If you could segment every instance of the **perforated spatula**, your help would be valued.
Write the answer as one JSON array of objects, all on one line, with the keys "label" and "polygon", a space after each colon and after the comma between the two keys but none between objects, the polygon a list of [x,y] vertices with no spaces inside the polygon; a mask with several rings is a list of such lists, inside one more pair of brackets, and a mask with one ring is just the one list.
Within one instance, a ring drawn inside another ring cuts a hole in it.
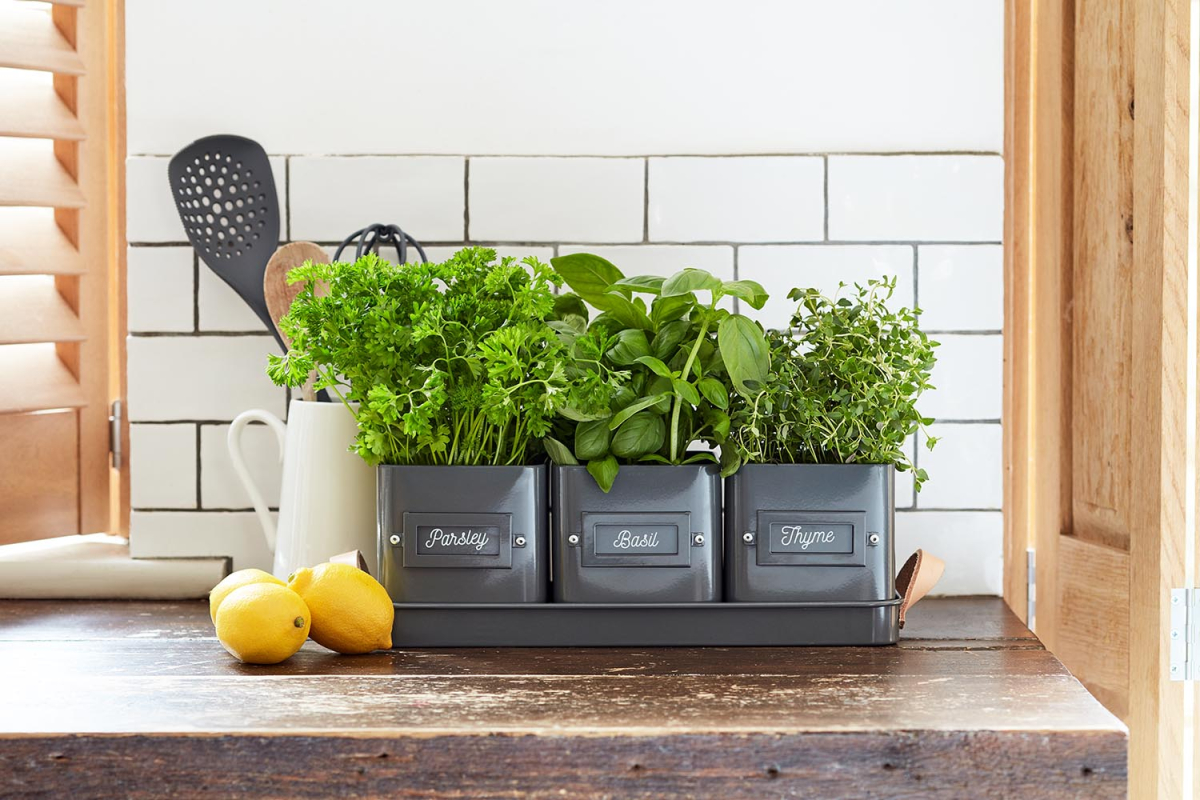
[{"label": "perforated spatula", "polygon": [[280,217],[274,180],[266,152],[257,142],[240,136],[216,135],[197,140],[183,149],[170,160],[168,171],[172,195],[190,242],[206,265],[238,293],[286,351],[272,320],[264,297],[263,280],[265,268],[279,241]]}]

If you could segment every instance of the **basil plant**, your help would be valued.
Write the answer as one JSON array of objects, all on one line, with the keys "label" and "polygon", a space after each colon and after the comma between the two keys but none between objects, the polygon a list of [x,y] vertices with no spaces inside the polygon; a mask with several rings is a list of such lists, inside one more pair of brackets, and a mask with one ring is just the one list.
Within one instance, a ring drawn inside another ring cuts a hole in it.
[{"label": "basil plant", "polygon": [[[544,446],[558,465],[584,464],[605,493],[611,489],[621,464],[681,465],[719,460],[712,452],[691,450],[698,441],[717,448],[730,436],[730,393],[752,397],[765,387],[769,370],[769,351],[764,331],[757,322],[720,306],[722,299],[733,297],[759,310],[768,299],[765,290],[754,281],[724,281],[702,270],[687,268],[667,278],[646,275],[627,277],[609,261],[592,254],[573,254],[552,259],[551,265],[572,291],[557,297],[551,325],[567,349],[568,394]],[[600,312],[592,318],[589,307]],[[737,462],[726,465],[731,473]]]}]

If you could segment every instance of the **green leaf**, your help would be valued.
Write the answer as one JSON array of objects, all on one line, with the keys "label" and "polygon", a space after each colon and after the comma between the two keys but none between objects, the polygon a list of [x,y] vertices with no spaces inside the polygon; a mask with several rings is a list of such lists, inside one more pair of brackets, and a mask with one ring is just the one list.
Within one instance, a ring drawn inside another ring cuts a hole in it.
[{"label": "green leaf", "polygon": [[719,292],[722,290],[722,281],[706,271],[693,268],[686,268],[666,279],[661,288],[661,296],[666,297],[686,294],[692,292],[704,290]]},{"label": "green leaf", "polygon": [[665,465],[671,465],[672,461],[657,453],[649,453],[643,455],[638,458],[638,461],[643,462],[659,463]]},{"label": "green leaf", "polygon": [[671,380],[674,391],[682,397],[687,402],[694,406],[700,404],[700,395],[696,387],[687,381],[679,378]]},{"label": "green leaf", "polygon": [[623,423],[613,434],[611,442],[612,453],[621,458],[631,459],[659,450],[663,445],[665,437],[665,424],[662,417],[648,412],[642,412],[634,415]]},{"label": "green leaf", "polygon": [[566,320],[569,316],[583,317],[585,324],[590,315],[587,306],[579,295],[572,293],[566,293],[555,296],[553,306],[553,317],[560,320]]},{"label": "green leaf", "polygon": [[642,305],[639,305],[640,297],[636,303],[618,292],[608,292],[608,293],[587,299],[595,306],[620,321],[624,327],[652,330],[654,326]]},{"label": "green leaf", "polygon": [[610,430],[615,430],[625,421],[644,409],[654,405],[664,399],[670,398],[671,394],[664,392],[641,398],[623,409],[609,419],[608,424]]},{"label": "green leaf", "polygon": [[712,438],[719,442],[723,442],[729,435],[731,424],[731,420],[728,414],[722,411],[715,409],[708,409],[704,412],[703,419],[713,432]]},{"label": "green leaf", "polygon": [[762,309],[768,299],[768,294],[760,284],[751,280],[725,281],[722,286],[722,290],[726,294],[734,296],[746,302],[754,309]]},{"label": "green leaf", "polygon": [[566,466],[573,466],[579,464],[569,448],[562,442],[552,437],[545,437],[543,440],[543,445],[547,453],[555,464]]},{"label": "green leaf", "polygon": [[695,305],[695,298],[693,294],[685,294],[667,297],[657,297],[651,305],[650,316],[653,323],[661,329],[668,322],[679,320]]},{"label": "green leaf", "polygon": [[724,478],[728,478],[738,471],[742,463],[742,459],[737,450],[731,446],[723,446],[721,449],[721,455],[719,461],[721,468],[720,474]]},{"label": "green leaf", "polygon": [[720,409],[727,409],[729,406],[729,397],[728,392],[724,384],[720,381],[711,377],[705,377],[700,380],[698,384],[699,390],[710,403]]},{"label": "green leaf", "polygon": [[579,422],[576,427],[575,440],[575,451],[578,458],[589,461],[603,457],[609,450],[610,432],[606,420]]},{"label": "green leaf", "polygon": [[659,359],[653,356],[645,355],[636,359],[637,363],[640,363],[646,366],[657,375],[670,379],[675,377],[676,373],[672,372],[668,366]]},{"label": "green leaf", "polygon": [[551,264],[554,269],[578,295],[598,308],[602,307],[594,300],[607,294],[608,287],[625,277],[617,267],[602,257],[586,253],[579,253],[551,258]]},{"label": "green leaf", "polygon": [[626,287],[632,290],[655,295],[659,294],[665,279],[663,277],[654,275],[641,275],[628,277],[615,282],[610,289],[614,287]]},{"label": "green leaf", "polygon": [[558,409],[559,414],[569,420],[578,422],[598,420],[605,420],[609,416],[607,412],[585,412],[573,406],[565,405]]},{"label": "green leaf", "polygon": [[725,367],[736,389],[745,396],[749,396],[766,385],[770,365],[766,338],[759,324],[740,314],[730,316],[722,320],[718,328],[718,341]]},{"label": "green leaf", "polygon": [[652,353],[659,359],[668,359],[674,354],[679,346],[687,337],[690,325],[687,320],[677,320],[662,324],[654,335],[651,345]]},{"label": "green leaf", "polygon": [[688,464],[706,462],[715,463],[719,463],[717,457],[714,453],[707,451],[702,451],[693,454],[680,463],[685,465]]},{"label": "green leaf", "polygon": [[613,363],[619,366],[628,366],[634,364],[641,358],[650,354],[650,345],[643,330],[635,328],[629,328],[618,332],[617,337],[618,341],[613,347],[609,349],[606,355]]},{"label": "green leaf", "polygon": [[609,455],[602,459],[589,461],[587,465],[587,470],[593,477],[603,492],[608,493],[611,489],[617,475],[619,468],[618,462],[614,456]]}]

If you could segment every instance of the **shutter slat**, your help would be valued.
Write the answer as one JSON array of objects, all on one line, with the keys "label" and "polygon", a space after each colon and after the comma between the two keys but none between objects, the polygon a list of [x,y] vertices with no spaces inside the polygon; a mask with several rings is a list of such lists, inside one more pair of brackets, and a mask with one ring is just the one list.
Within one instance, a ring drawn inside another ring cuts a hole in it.
[{"label": "shutter slat", "polygon": [[0,346],[0,373],[10,378],[0,381],[0,413],[22,412],[63,408],[76,408],[88,405],[83,391],[74,377],[58,357],[52,344]]},{"label": "shutter slat", "polygon": [[53,217],[53,212],[43,209],[6,208],[0,210],[0,276],[41,274],[58,275],[77,275],[85,272],[82,256],[58,226]]},{"label": "shutter slat", "polygon": [[35,206],[69,208],[79,208],[85,204],[83,194],[71,176],[56,158],[49,143],[25,139],[1,139],[0,147],[0,206]]},{"label": "shutter slat", "polygon": [[48,276],[11,276],[0,279],[0,345],[52,342],[81,341],[86,338],[81,322],[55,287],[53,279]]},{"label": "shutter slat", "polygon": [[63,102],[45,76],[33,72],[18,70],[0,70],[0,136],[45,138],[64,140],[80,140],[86,137],[79,121]]},{"label": "shutter slat", "polygon": [[58,5],[74,7],[84,7],[86,0],[22,0],[28,2],[38,1],[39,2],[48,2],[53,5]]},{"label": "shutter slat", "polygon": [[24,7],[21,3],[0,3],[0,66],[54,72],[79,76],[84,73],[82,59],[61,34],[47,13],[43,9]]}]

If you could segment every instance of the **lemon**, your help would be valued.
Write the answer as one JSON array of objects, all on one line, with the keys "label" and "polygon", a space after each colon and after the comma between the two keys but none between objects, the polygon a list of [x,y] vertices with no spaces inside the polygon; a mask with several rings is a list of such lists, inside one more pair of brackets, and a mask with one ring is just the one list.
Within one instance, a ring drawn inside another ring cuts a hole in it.
[{"label": "lemon", "polygon": [[299,650],[309,635],[311,620],[309,609],[298,594],[285,586],[268,583],[255,583],[236,588],[225,597],[221,603],[215,618],[217,637],[226,650],[243,662],[257,664],[275,664],[287,659]]},{"label": "lemon", "polygon": [[281,586],[286,586],[285,582],[264,571],[257,569],[244,569],[230,574],[217,584],[210,592],[210,616],[215,624],[218,608],[227,595],[236,589],[246,585],[261,583],[275,584]]},{"label": "lemon", "polygon": [[289,579],[288,584],[305,602],[313,614],[311,637],[321,645],[342,654],[358,654],[390,648],[394,610],[390,596],[382,586],[366,572],[347,564],[324,563],[315,567],[298,569]]}]

